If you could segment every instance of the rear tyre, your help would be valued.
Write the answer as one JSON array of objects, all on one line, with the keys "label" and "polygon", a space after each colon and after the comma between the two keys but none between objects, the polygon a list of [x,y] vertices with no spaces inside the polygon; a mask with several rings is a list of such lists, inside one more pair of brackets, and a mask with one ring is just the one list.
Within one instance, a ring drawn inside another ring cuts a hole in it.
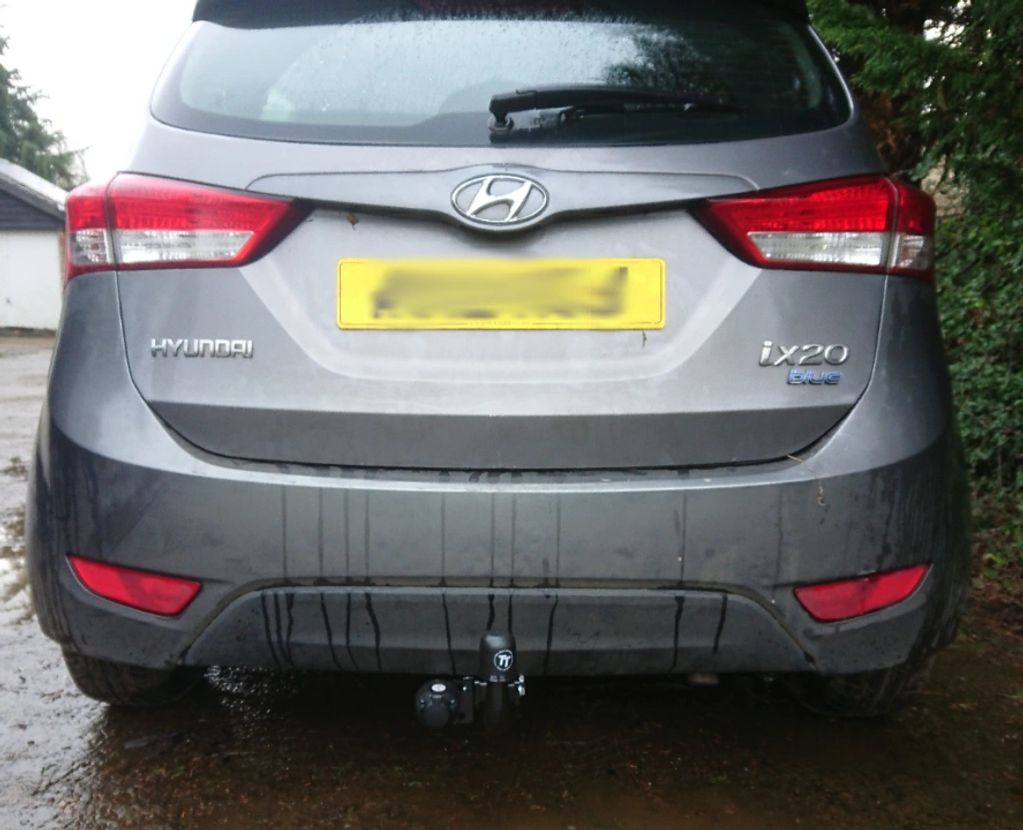
[{"label": "rear tyre", "polygon": [[202,677],[202,671],[189,667],[180,667],[168,670],[151,669],[112,662],[86,656],[73,652],[64,652],[64,660],[73,681],[80,691],[91,698],[114,706],[130,708],[152,708],[170,705],[182,699],[195,687]]},{"label": "rear tyre", "polygon": [[804,707],[818,714],[832,717],[854,719],[878,718],[894,714],[907,704],[927,679],[932,661],[928,658],[922,661],[914,661],[887,669],[850,675],[826,676],[813,675],[793,677],[788,680],[789,690]]}]

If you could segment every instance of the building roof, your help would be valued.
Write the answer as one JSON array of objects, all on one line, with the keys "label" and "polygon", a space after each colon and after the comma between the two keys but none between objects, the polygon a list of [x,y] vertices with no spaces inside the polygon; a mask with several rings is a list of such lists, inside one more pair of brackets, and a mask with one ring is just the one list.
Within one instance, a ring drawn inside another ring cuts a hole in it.
[{"label": "building roof", "polygon": [[11,161],[0,159],[0,190],[57,220],[64,222],[64,206],[67,194],[63,189]]}]

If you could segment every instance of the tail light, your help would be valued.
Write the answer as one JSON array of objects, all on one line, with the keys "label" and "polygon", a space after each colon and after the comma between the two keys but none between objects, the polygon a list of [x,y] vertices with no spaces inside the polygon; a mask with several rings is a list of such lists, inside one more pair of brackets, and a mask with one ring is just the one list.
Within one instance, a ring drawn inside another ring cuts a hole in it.
[{"label": "tail light", "polygon": [[77,577],[88,590],[101,597],[120,604],[157,615],[171,617],[180,615],[198,594],[201,587],[199,582],[120,567],[70,555],[69,562]]},{"label": "tail light", "polygon": [[764,268],[778,268],[901,274],[932,280],[936,206],[930,196],[917,189],[884,177],[861,177],[759,192],[753,195],[710,200],[700,211],[701,219],[723,243],[746,261]]},{"label": "tail light", "polygon": [[800,603],[815,620],[822,622],[835,622],[857,617],[892,606],[909,598],[922,583],[929,569],[926,564],[885,573],[875,574],[831,583],[795,588],[795,594]]},{"label": "tail light", "polygon": [[67,280],[91,271],[238,266],[260,258],[301,220],[303,211],[292,201],[132,174],[121,174],[108,185],[88,184],[70,193],[67,203]]}]

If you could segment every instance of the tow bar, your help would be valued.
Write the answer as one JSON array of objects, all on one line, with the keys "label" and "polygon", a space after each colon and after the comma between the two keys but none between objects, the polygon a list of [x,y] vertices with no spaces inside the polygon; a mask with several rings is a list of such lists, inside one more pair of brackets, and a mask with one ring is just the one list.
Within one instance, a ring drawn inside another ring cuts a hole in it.
[{"label": "tow bar", "polygon": [[525,696],[525,677],[515,674],[517,659],[515,639],[511,633],[490,631],[483,635],[480,644],[479,675],[450,679],[434,679],[423,685],[416,693],[415,706],[417,717],[428,728],[438,730],[454,725],[473,723],[478,709],[482,709],[484,726],[487,732],[501,732],[508,726],[513,707],[518,705]]}]

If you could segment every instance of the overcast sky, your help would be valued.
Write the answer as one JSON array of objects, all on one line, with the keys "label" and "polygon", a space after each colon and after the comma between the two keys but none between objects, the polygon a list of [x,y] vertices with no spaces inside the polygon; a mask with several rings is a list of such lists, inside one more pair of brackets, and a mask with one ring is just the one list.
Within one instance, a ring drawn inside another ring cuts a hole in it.
[{"label": "overcast sky", "polygon": [[46,96],[37,109],[66,135],[71,149],[84,149],[89,176],[101,179],[126,164],[152,89],[167,57],[189,25],[195,0],[0,0],[0,32],[10,40],[5,64],[20,71],[23,82]]}]

